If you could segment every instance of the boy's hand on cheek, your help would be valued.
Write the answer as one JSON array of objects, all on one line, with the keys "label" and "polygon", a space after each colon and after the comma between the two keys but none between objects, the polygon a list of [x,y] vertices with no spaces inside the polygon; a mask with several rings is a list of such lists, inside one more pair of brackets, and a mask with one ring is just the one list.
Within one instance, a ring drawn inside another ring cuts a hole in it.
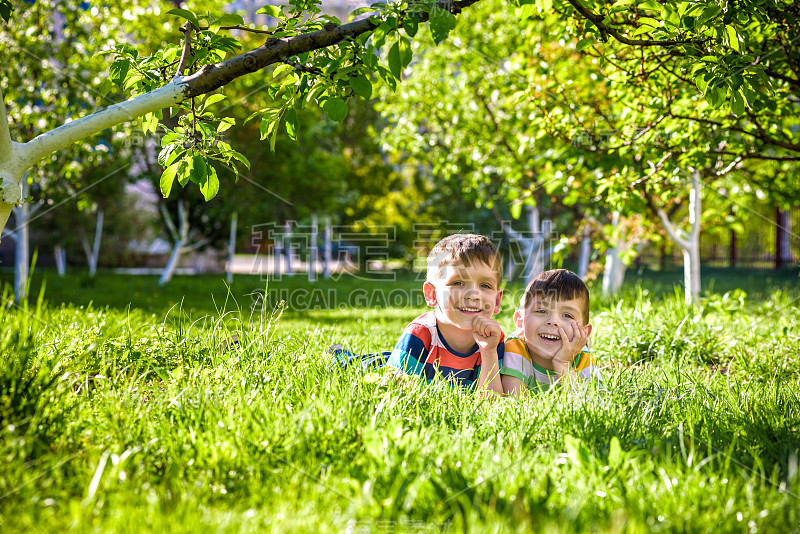
[{"label": "boy's hand on cheek", "polygon": [[554,357],[553,360],[554,369],[560,376],[569,371],[571,365],[575,357],[587,343],[588,339],[587,328],[583,326],[580,322],[573,321],[565,328],[559,328],[559,335],[561,338],[561,347]]},{"label": "boy's hand on cheek", "polygon": [[473,320],[473,337],[481,350],[488,349],[494,349],[498,346],[503,332],[496,320],[490,318],[477,316]]}]

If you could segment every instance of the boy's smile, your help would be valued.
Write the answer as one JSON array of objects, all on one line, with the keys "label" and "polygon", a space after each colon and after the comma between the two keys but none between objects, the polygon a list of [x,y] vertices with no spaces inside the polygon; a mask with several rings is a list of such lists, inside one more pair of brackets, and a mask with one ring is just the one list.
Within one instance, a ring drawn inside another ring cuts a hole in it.
[{"label": "boy's smile", "polygon": [[499,311],[502,293],[498,286],[498,274],[493,267],[480,261],[476,261],[467,267],[459,263],[445,265],[442,276],[434,280],[426,281],[423,289],[427,305],[434,307],[438,326],[448,343],[456,350],[466,351],[475,344],[472,334],[473,317],[480,316],[490,317]]},{"label": "boy's smile", "polygon": [[522,333],[534,362],[547,369],[552,369],[552,360],[563,344],[570,340],[562,340],[559,328],[563,329],[569,337],[577,334],[573,329],[573,322],[588,330],[587,336],[591,333],[591,326],[583,324],[582,309],[583,301],[579,298],[564,300],[537,297],[533,299],[527,310],[517,310],[514,315],[515,324]]}]

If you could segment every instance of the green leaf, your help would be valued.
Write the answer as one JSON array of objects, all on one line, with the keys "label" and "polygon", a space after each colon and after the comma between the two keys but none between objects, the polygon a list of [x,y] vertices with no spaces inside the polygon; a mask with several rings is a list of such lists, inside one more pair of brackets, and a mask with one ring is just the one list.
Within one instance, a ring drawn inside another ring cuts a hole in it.
[{"label": "green leaf", "polygon": [[701,25],[705,23],[715,17],[721,13],[721,7],[715,4],[712,4],[705,9],[697,20],[697,24]]},{"label": "green leaf", "polygon": [[283,14],[280,6],[270,5],[265,5],[256,12],[258,14],[266,14],[271,17],[276,18],[281,18]]},{"label": "green leaf", "polygon": [[227,154],[230,158],[235,159],[241,163],[249,169],[250,167],[250,162],[245,156],[238,152],[234,150],[230,150]]},{"label": "green leaf", "polygon": [[220,120],[220,122],[215,132],[220,133],[226,131],[235,125],[235,119],[229,117],[225,117]]},{"label": "green leaf", "polygon": [[740,51],[739,37],[733,25],[727,25],[726,28],[727,35],[730,47],[737,51]]},{"label": "green leaf", "polygon": [[11,14],[15,9],[9,0],[0,0],[0,15],[6,22],[10,21]]},{"label": "green leaf", "polygon": [[731,96],[730,109],[733,114],[738,117],[742,116],[745,112],[745,102],[744,98],[739,91],[732,91]]},{"label": "green leaf", "polygon": [[590,38],[586,38],[579,40],[576,46],[577,51],[582,51],[586,48],[590,46],[595,42],[594,39]]},{"label": "green leaf", "polygon": [[147,135],[149,131],[155,132],[157,128],[158,124],[158,119],[154,113],[146,113],[142,118],[142,128],[144,135]]},{"label": "green leaf", "polygon": [[432,37],[437,45],[444,41],[448,37],[451,30],[455,28],[457,22],[455,16],[449,12],[434,5],[430,12],[429,24]]},{"label": "green leaf", "polygon": [[200,107],[201,112],[210,106],[226,98],[225,95],[217,93],[218,94],[213,94],[206,98],[202,104],[201,109]]},{"label": "green leaf", "polygon": [[400,80],[402,71],[400,57],[400,52],[399,45],[396,41],[390,49],[388,55],[388,60],[389,68],[391,72],[395,79]]},{"label": "green leaf", "polygon": [[173,9],[169,11],[168,10],[168,14],[172,14],[178,16],[187,20],[193,24],[195,28],[199,29],[200,25],[198,20],[196,16],[190,11],[185,9]]},{"label": "green leaf", "polygon": [[662,12],[663,6],[657,2],[653,0],[647,0],[638,6],[641,8],[654,11]]},{"label": "green leaf", "polygon": [[348,82],[350,86],[356,94],[360,96],[366,100],[370,99],[372,95],[372,84],[366,76],[361,75],[349,79]]},{"label": "green leaf", "polygon": [[552,7],[552,0],[542,0],[541,4],[542,8],[542,12],[547,12],[551,11]]},{"label": "green leaf", "polygon": [[179,163],[178,171],[177,175],[179,183],[184,188],[189,181],[190,177],[191,163],[191,159],[181,159]]},{"label": "green leaf", "polygon": [[347,115],[348,111],[348,107],[345,101],[340,98],[333,97],[335,98],[330,98],[324,103],[323,109],[331,120],[338,122],[342,122]]},{"label": "green leaf", "polygon": [[217,33],[222,26],[238,26],[244,24],[244,20],[240,15],[232,14],[226,14],[221,17],[213,22],[209,27],[209,30],[214,33]]},{"label": "green leaf", "polygon": [[165,169],[162,173],[160,180],[160,187],[163,197],[164,198],[168,198],[170,194],[177,173],[181,162],[176,162],[171,165]]},{"label": "green leaf", "polygon": [[406,37],[402,37],[398,40],[400,55],[400,61],[402,69],[404,69],[408,67],[412,61],[413,55],[410,42]]},{"label": "green leaf", "polygon": [[297,115],[295,109],[289,109],[286,113],[284,119],[284,123],[287,134],[289,138],[293,141],[297,141]]},{"label": "green leaf", "polygon": [[205,160],[202,156],[196,155],[191,157],[190,163],[189,178],[193,183],[200,185],[205,181],[207,174],[207,166]]},{"label": "green leaf", "polygon": [[409,15],[404,18],[403,23],[403,28],[407,35],[412,38],[417,34],[418,30],[418,20],[415,16]]},{"label": "green leaf", "polygon": [[205,200],[208,201],[215,197],[219,190],[219,182],[215,168],[211,166],[208,166],[208,172],[205,181],[200,184],[200,190],[203,195]]},{"label": "green leaf", "polygon": [[109,68],[109,77],[114,84],[121,87],[126,77],[130,67],[130,59],[125,58],[114,61]]}]

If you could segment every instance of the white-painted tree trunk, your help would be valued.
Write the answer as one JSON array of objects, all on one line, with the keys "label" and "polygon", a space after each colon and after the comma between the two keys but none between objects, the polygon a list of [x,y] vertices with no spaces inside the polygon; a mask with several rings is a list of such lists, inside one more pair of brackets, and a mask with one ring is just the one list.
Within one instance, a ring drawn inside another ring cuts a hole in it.
[{"label": "white-painted tree trunk", "polygon": [[238,212],[233,212],[231,219],[231,227],[230,231],[228,252],[227,273],[226,280],[228,284],[232,284],[233,280],[233,267],[235,252],[235,244],[238,220]]},{"label": "white-painted tree trunk", "polygon": [[173,235],[174,243],[172,251],[159,280],[159,285],[163,285],[171,281],[181,256],[186,251],[192,247],[187,247],[189,231],[188,210],[185,209],[185,204],[183,199],[178,199],[178,211],[179,227],[176,231],[162,203],[162,213],[169,228],[171,226],[170,231]]},{"label": "white-painted tree trunk", "polygon": [[104,220],[104,212],[102,208],[99,208],[97,213],[96,228],[94,240],[89,261],[89,276],[94,277],[96,273],[102,236]]},{"label": "white-painted tree trunk", "polygon": [[580,253],[578,265],[578,272],[576,273],[582,280],[586,280],[588,274],[588,270],[592,248],[591,245],[591,232],[589,226],[585,224],[583,235],[581,242]]},{"label": "white-painted tree trunk", "polygon": [[66,273],[66,258],[65,249],[59,245],[54,246],[54,254],[58,276],[63,277]]},{"label": "white-painted tree trunk", "polygon": [[[29,276],[29,263],[30,259],[29,244],[29,233],[30,203],[24,203],[13,208],[17,227],[14,232],[15,236],[15,302],[18,302],[26,296],[27,281]],[[23,199],[28,195],[27,171],[21,181],[21,193]]]},{"label": "white-painted tree trunk", "polygon": [[316,281],[317,277],[316,272],[316,265],[318,261],[318,222],[316,214],[313,214],[310,234],[308,262],[308,277],[309,281]]},{"label": "white-painted tree trunk", "polygon": [[[621,236],[615,244],[606,250],[602,288],[603,295],[612,295],[616,294],[621,290],[625,276],[627,267],[622,258],[622,253],[627,244]],[[612,228],[618,228],[620,221],[620,213],[615,211],[612,215]]]},{"label": "white-painted tree trunk", "polygon": [[293,274],[292,255],[292,250],[291,243],[292,233],[291,222],[286,220],[284,228],[285,228],[283,238],[283,252],[285,256],[285,260],[286,274]]},{"label": "white-painted tree trunk", "polygon": [[524,275],[526,284],[533,280],[538,274],[542,272],[549,261],[553,251],[553,246],[546,246],[552,231],[552,222],[547,219],[540,222],[538,205],[528,208],[528,220],[530,232],[530,236],[526,237],[514,230],[508,222],[501,221],[502,228],[508,234],[511,239],[519,244],[525,259],[524,268]]},{"label": "white-painted tree trunk", "polygon": [[324,249],[324,260],[323,275],[325,279],[329,279],[331,275],[332,253],[332,238],[333,234],[331,221],[330,217],[326,217],[325,222]]},{"label": "white-painted tree trunk", "polygon": [[664,209],[658,209],[657,213],[668,236],[682,250],[684,264],[685,303],[690,304],[695,303],[699,300],[700,286],[700,266],[699,237],[701,225],[702,205],[702,184],[699,170],[692,170],[692,184],[689,197],[689,231],[685,232],[671,222]]}]

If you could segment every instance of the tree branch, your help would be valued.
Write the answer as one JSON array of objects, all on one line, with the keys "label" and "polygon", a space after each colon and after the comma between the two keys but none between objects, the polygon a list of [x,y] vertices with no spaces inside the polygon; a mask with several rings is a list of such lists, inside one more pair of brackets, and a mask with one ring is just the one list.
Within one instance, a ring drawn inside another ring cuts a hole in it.
[{"label": "tree branch", "polygon": [[179,236],[174,224],[169,215],[163,202],[159,202],[158,208],[167,228],[168,232],[175,242],[179,241]]},{"label": "tree branch", "polygon": [[180,61],[176,71],[176,77],[182,77],[188,65],[189,57],[191,53],[191,43],[192,25],[187,22],[184,33],[184,45],[180,59]]},{"label": "tree branch", "polygon": [[582,5],[579,0],[567,0],[582,16],[592,22],[598,29],[601,35],[601,40],[605,42],[609,34],[623,44],[635,46],[670,46],[683,44],[700,43],[704,41],[699,39],[677,40],[653,40],[631,39],[626,37],[618,30],[603,22],[605,17],[594,13],[590,10]]},{"label": "tree branch", "polygon": [[[264,45],[214,65],[208,64],[189,76],[178,76],[164,86],[121,103],[115,104],[42,134],[27,143],[19,146],[20,150],[12,150],[12,159],[7,168],[18,176],[42,158],[73,143],[120,123],[133,120],[147,113],[176,105],[189,98],[211,92],[242,76],[258,71],[269,65],[306,52],[325,48],[375,29],[378,25],[369,17],[341,25],[329,23],[322,30],[285,38],[269,38]],[[451,11],[456,13],[480,0],[463,0],[452,3]]]},{"label": "tree branch", "polygon": [[739,154],[734,152],[718,150],[719,151],[709,151],[709,153],[724,155],[734,156],[741,159],[752,159],[776,161],[800,161],[800,156],[776,156],[757,153],[745,153]]}]

